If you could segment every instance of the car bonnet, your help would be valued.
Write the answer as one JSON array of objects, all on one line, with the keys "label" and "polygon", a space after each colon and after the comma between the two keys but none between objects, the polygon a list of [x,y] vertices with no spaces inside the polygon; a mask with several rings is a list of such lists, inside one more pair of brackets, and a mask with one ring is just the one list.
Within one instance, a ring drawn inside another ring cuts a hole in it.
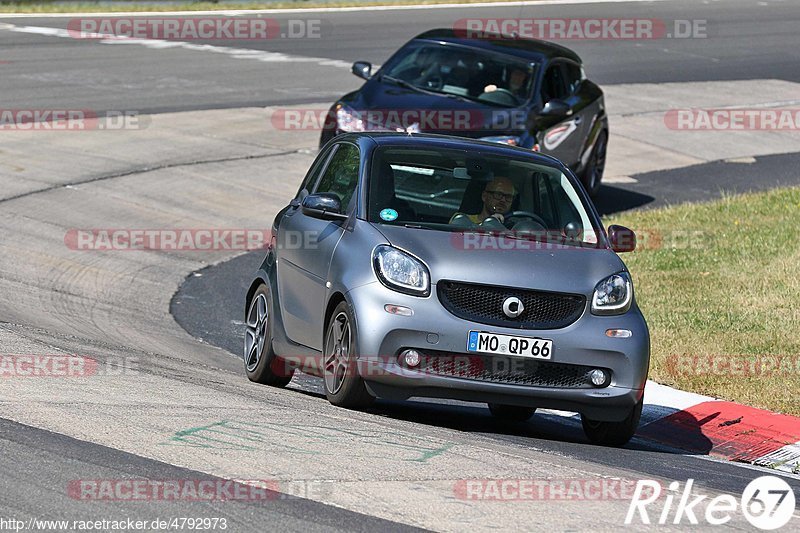
[{"label": "car bonnet", "polygon": [[441,280],[449,280],[579,294],[590,296],[598,282],[610,275],[625,270],[625,265],[614,252],[606,248],[585,248],[551,244],[543,244],[527,240],[503,238],[488,234],[451,232],[377,224],[373,224],[386,238],[389,244],[406,251],[423,261],[430,268],[431,280],[434,284]]}]

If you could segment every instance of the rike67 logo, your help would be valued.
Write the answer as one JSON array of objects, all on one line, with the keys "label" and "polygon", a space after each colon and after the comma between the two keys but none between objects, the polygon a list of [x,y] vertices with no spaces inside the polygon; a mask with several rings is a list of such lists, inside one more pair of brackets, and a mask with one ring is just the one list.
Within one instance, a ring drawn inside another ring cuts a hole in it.
[{"label": "rike67 logo", "polygon": [[733,515],[739,509],[750,524],[761,530],[774,530],[785,526],[793,517],[795,510],[795,495],[792,488],[785,480],[775,476],[761,476],[750,482],[745,488],[739,501],[732,495],[723,494],[707,500],[708,496],[693,493],[694,479],[688,479],[682,490],[677,480],[669,484],[665,495],[662,495],[661,483],[653,480],[638,480],[625,520],[626,526],[638,521],[644,524],[651,524],[651,505],[663,498],[663,507],[656,514],[652,522],[661,525],[671,523],[675,525],[689,523],[693,525],[699,524],[699,518],[711,525],[722,525],[731,521]]}]

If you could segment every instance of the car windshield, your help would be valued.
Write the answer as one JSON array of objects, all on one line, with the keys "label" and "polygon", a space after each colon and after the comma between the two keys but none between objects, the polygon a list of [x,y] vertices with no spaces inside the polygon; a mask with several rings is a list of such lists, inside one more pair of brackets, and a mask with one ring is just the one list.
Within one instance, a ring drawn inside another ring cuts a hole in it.
[{"label": "car windshield", "polygon": [[381,80],[389,82],[401,82],[425,91],[458,96],[501,107],[516,107],[531,99],[535,65],[512,57],[478,49],[423,41],[411,43],[399,51],[382,69]]},{"label": "car windshield", "polygon": [[426,147],[383,147],[376,150],[370,168],[368,191],[367,219],[374,223],[453,232],[483,232],[528,240],[556,242],[575,246],[598,245],[598,232],[574,185],[559,169],[536,163],[522,156],[518,159],[473,150],[433,149]]}]

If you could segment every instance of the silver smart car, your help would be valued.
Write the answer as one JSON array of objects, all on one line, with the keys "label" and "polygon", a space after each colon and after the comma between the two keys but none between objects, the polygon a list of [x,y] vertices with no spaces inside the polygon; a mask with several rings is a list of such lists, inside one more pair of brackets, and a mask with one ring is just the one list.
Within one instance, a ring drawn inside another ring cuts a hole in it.
[{"label": "silver smart car", "polygon": [[284,387],[296,369],[323,377],[327,398],[335,405],[353,408],[366,406],[375,398],[437,397],[488,403],[494,416],[512,421],[527,421],[538,407],[580,412],[587,437],[597,444],[622,445],[634,435],[639,421],[649,365],[649,331],[635,300],[630,274],[616,253],[635,249],[635,234],[626,228],[612,225],[606,232],[582,185],[559,160],[520,148],[446,136],[378,133],[340,135],[324,146],[289,205],[277,214],[267,254],[246,296],[245,370],[251,381]]}]

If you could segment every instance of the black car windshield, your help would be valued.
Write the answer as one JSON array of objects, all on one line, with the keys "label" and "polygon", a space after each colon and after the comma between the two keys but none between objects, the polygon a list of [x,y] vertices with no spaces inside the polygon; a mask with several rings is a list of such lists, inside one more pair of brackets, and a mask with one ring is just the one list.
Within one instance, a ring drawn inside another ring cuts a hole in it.
[{"label": "black car windshield", "polygon": [[430,92],[454,95],[502,107],[516,107],[529,100],[532,92],[535,65],[513,57],[457,45],[418,41],[409,44],[396,53],[381,71],[382,79],[389,82],[396,81]]},{"label": "black car windshield", "polygon": [[598,244],[598,232],[575,187],[561,170],[521,157],[517,159],[485,152],[423,147],[381,147],[376,150],[369,170],[367,218],[370,222],[452,232],[482,232],[535,241],[545,239],[578,246]]}]

